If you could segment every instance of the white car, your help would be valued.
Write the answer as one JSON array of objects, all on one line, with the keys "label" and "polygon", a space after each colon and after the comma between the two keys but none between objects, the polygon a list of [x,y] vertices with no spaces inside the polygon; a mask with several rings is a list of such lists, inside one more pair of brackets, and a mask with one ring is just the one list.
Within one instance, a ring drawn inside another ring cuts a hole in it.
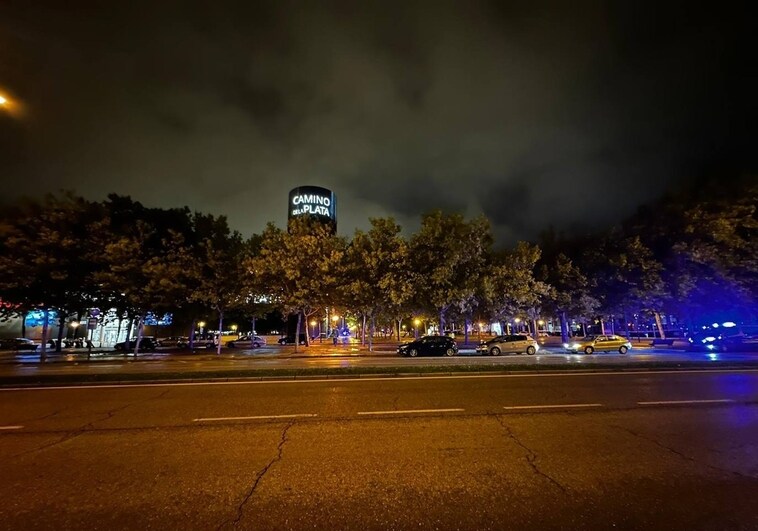
[{"label": "white car", "polygon": [[252,336],[242,336],[234,340],[227,343],[228,348],[259,348],[266,344],[266,339],[259,336],[256,335]]}]

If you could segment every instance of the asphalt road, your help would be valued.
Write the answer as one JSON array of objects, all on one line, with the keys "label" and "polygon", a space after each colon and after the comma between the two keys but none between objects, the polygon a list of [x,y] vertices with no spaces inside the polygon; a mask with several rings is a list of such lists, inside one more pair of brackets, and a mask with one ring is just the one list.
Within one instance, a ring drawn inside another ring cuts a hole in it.
[{"label": "asphalt road", "polygon": [[191,383],[0,390],[0,529],[233,529],[719,529],[758,529],[758,371],[694,371],[673,373],[564,374],[218,383]]}]

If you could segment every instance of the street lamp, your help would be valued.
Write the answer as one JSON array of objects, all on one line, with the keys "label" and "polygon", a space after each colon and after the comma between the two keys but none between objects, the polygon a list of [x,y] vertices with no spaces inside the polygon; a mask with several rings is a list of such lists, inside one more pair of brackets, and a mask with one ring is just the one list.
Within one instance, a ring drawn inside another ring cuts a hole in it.
[{"label": "street lamp", "polygon": [[234,324],[230,326],[232,332],[236,333],[238,329],[238,325]]},{"label": "street lamp", "polygon": [[68,325],[73,329],[72,334],[72,339],[75,339],[76,337],[76,333],[77,329],[80,324],[78,321],[73,321]]},{"label": "street lamp", "polygon": [[420,319],[416,318],[415,320],[414,318],[414,329],[415,339],[419,338],[418,337],[418,328],[421,322]]},{"label": "street lamp", "polygon": [[312,329],[311,334],[312,337],[316,336],[315,335],[316,320],[311,320],[310,324]]},{"label": "street lamp", "polygon": [[[519,328],[520,325],[519,324],[521,321],[521,319],[517,317],[515,319],[514,317],[515,328]],[[515,333],[518,330],[514,330]]]},{"label": "street lamp", "polygon": [[8,100],[4,97],[0,95],[0,106],[2,106],[6,105],[7,101]]},{"label": "street lamp", "polygon": [[205,321],[199,321],[198,324],[199,330],[199,334],[201,338],[202,338],[204,330],[205,325],[206,325]]}]

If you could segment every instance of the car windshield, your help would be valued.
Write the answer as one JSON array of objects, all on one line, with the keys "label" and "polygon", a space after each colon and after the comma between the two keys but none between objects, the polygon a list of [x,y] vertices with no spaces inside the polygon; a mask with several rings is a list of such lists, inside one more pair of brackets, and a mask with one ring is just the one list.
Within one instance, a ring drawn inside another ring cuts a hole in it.
[{"label": "car windshield", "polygon": [[593,335],[587,335],[589,336],[584,336],[582,339],[586,341],[591,341],[597,339],[597,336]]}]

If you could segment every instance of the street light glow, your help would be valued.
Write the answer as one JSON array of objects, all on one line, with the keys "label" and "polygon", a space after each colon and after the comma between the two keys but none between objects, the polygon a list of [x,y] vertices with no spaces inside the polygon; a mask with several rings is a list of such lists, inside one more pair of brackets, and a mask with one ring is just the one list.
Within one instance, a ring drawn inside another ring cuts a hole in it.
[{"label": "street light glow", "polygon": [[0,96],[0,106],[5,105],[7,103],[7,99],[1,95]]}]

